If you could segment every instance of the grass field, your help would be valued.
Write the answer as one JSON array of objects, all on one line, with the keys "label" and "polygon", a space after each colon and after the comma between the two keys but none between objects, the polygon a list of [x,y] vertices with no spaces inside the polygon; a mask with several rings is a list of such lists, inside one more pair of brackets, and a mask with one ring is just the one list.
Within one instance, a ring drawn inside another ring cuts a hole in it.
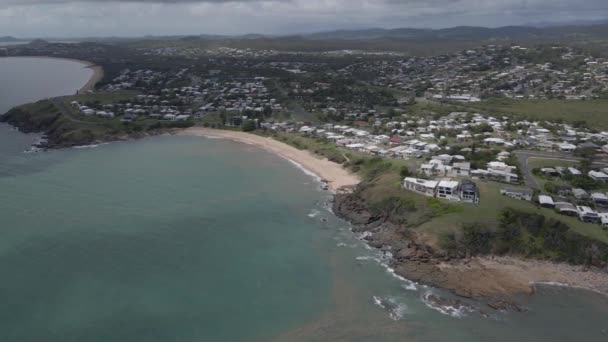
[{"label": "grass field", "polygon": [[116,102],[133,100],[136,96],[142,94],[138,91],[126,90],[120,90],[122,91],[102,92],[98,92],[90,94],[82,94],[78,95],[70,96],[64,98],[68,105],[71,101],[78,101],[82,104],[89,102],[98,102],[102,104],[107,104],[116,103]]},{"label": "grass field", "polygon": [[[429,235],[437,237],[444,233],[452,231],[453,232],[460,230],[463,224],[476,223],[480,223],[490,227],[498,227],[498,215],[501,210],[508,207],[522,211],[539,213],[546,217],[564,222],[574,231],[582,235],[601,241],[608,243],[608,232],[604,231],[599,225],[587,224],[580,221],[577,218],[560,215],[553,210],[544,208],[539,208],[530,202],[519,200],[504,196],[500,194],[500,186],[494,183],[477,181],[480,192],[481,201],[478,205],[464,204],[452,204],[457,206],[462,207],[462,211],[435,218],[417,228],[417,230],[429,233]],[[413,192],[412,196],[424,197],[414,193]]]},{"label": "grass field", "polygon": [[493,115],[500,114],[508,116],[515,116],[522,119],[537,120],[561,121],[573,123],[577,122],[585,122],[589,128],[601,130],[608,130],[608,100],[604,99],[592,100],[522,100],[504,99],[490,99],[478,103],[466,104],[466,106]]}]

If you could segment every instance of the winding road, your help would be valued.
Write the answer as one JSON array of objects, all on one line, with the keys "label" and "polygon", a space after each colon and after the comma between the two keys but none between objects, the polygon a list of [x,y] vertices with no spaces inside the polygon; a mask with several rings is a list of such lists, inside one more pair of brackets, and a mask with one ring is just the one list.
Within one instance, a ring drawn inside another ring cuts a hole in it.
[{"label": "winding road", "polygon": [[[551,152],[531,151],[521,150],[512,152],[517,158],[520,165],[522,174],[526,185],[529,187],[536,189],[540,189],[540,186],[532,173],[532,170],[529,164],[529,159],[542,159],[557,160],[567,162],[580,162],[583,158],[576,157],[571,154],[559,152]],[[608,166],[608,160],[605,158],[595,158],[593,161],[592,166],[600,167],[604,167]]]}]

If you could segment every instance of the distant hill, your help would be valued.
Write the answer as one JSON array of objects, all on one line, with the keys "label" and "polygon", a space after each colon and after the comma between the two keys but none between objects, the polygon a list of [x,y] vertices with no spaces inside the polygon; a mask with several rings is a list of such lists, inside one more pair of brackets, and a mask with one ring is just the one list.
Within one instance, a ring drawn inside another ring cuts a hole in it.
[{"label": "distant hill", "polygon": [[2,36],[4,37],[0,37],[0,42],[16,42],[20,41],[20,40],[14,37],[10,36]]},{"label": "distant hill", "polygon": [[246,48],[285,51],[332,51],[343,50],[390,51],[401,52],[413,55],[430,55],[439,53],[452,52],[487,44],[565,44],[582,47],[588,50],[608,55],[608,23],[599,22],[582,25],[567,25],[540,27],[534,26],[508,26],[495,28],[464,26],[440,29],[401,28],[391,29],[375,28],[351,30],[344,30],[286,35],[274,35],[250,34],[238,36],[213,35],[209,34],[135,37],[107,37],[81,38],[77,40],[122,44],[133,44],[139,46],[162,46],[166,43],[203,48],[213,48],[221,46],[236,48]]},{"label": "distant hill", "polygon": [[301,35],[303,38],[321,40],[333,39],[346,40],[389,39],[411,40],[434,39],[452,39],[466,41],[482,41],[503,40],[524,41],[548,39],[557,40],[573,35],[592,38],[608,39],[608,23],[586,25],[551,26],[542,28],[530,26],[509,26],[494,28],[464,26],[442,29],[414,29],[410,28],[382,29],[375,28],[362,30],[342,30]]}]

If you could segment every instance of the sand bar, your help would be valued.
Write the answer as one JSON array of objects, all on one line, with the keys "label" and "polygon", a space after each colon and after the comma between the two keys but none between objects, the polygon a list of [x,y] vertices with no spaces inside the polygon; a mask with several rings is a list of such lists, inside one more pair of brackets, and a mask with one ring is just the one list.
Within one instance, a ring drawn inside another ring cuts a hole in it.
[{"label": "sand bar", "polygon": [[282,157],[293,161],[301,165],[306,169],[312,172],[327,182],[330,187],[334,190],[338,190],[347,187],[351,187],[358,184],[360,180],[356,175],[349,172],[340,165],[331,161],[319,157],[308,151],[301,150],[268,137],[264,137],[253,134],[243,132],[213,129],[198,127],[193,127],[185,130],[179,133],[183,135],[208,136],[219,137],[241,142],[252,144]]}]

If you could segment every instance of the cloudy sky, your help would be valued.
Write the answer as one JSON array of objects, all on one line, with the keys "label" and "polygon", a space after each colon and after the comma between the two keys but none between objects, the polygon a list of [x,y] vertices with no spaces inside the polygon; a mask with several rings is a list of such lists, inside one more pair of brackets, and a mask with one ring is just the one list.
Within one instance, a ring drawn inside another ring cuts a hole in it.
[{"label": "cloudy sky", "polygon": [[249,33],[282,34],[340,29],[379,27],[391,28],[400,27],[417,27],[438,28],[462,25],[499,26],[543,22],[566,22],[582,20],[608,19],[608,0],[0,0],[0,36],[9,35],[20,37],[140,36],[145,35],[202,34],[242,34]]}]

